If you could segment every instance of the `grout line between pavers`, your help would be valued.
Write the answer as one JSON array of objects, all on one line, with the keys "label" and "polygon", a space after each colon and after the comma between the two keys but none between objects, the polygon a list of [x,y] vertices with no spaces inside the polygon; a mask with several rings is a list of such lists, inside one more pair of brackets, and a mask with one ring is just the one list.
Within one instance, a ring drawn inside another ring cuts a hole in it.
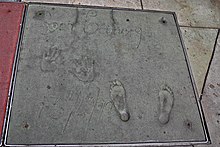
[{"label": "grout line between pavers", "polygon": [[140,0],[141,6],[142,11],[143,9],[143,4],[142,0]]}]

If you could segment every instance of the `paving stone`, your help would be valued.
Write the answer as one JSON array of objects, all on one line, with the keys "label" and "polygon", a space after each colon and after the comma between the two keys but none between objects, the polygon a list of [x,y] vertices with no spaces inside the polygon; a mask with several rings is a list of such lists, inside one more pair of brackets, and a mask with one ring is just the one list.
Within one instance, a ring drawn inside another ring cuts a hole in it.
[{"label": "paving stone", "polygon": [[177,14],[180,25],[186,26],[203,27],[207,27],[220,28],[220,1],[218,0],[142,0],[144,9],[151,9],[160,10],[173,11]]},{"label": "paving stone", "polygon": [[95,6],[99,6],[116,7],[124,7],[128,8],[141,9],[141,5],[140,0],[22,0],[25,2],[31,2],[54,3],[72,4],[87,5]]},{"label": "paving stone", "polygon": [[197,104],[196,97],[184,53],[175,20],[172,13],[132,11],[105,9],[79,8],[69,6],[65,7],[54,5],[30,4],[28,8],[17,73],[12,107],[7,139],[7,145],[28,144],[67,144],[130,143],[166,144],[165,141],[174,146],[174,141],[178,144],[189,144],[199,142],[206,142],[206,137],[203,129]]},{"label": "paving stone", "polygon": [[[209,147],[216,147],[220,146],[220,134],[219,136],[220,128],[220,74],[219,76],[220,70],[220,37],[219,35],[214,55],[213,60],[212,60],[210,68],[205,85],[204,89],[204,93],[202,97],[202,103],[206,119],[212,143]],[[204,147],[202,146],[195,146],[198,147]]]},{"label": "paving stone", "polygon": [[192,69],[195,79],[199,95],[201,93],[204,82],[205,77],[214,47],[215,41],[217,34],[218,30],[216,29],[193,28],[186,27],[181,27],[183,38],[185,45],[186,46]]},{"label": "paving stone", "polygon": [[6,109],[10,84],[11,77],[13,69],[13,64],[17,46],[18,40],[19,39],[20,25],[21,24],[24,7],[24,5],[23,4],[13,3],[2,3],[4,2],[0,3],[0,55],[0,137],[1,139]]}]

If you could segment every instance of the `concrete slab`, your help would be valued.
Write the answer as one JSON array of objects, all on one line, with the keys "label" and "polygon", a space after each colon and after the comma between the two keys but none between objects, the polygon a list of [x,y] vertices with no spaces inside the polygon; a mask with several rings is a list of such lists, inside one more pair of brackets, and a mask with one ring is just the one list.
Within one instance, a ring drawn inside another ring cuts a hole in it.
[{"label": "concrete slab", "polygon": [[[205,115],[209,130],[212,143],[212,144],[208,146],[212,147],[216,147],[220,146],[220,134],[219,136],[220,128],[220,75],[219,77],[220,69],[220,57],[219,59],[220,53],[220,37],[219,35],[214,55],[213,60],[212,60],[209,72],[207,78],[206,83],[204,88],[204,92],[202,98],[202,103]],[[199,146],[197,147],[201,147],[203,146]]]},{"label": "concrete slab", "polygon": [[123,7],[128,8],[141,9],[141,5],[140,0],[23,0],[21,1],[28,2],[34,2],[51,3],[56,3],[71,4],[88,5],[99,6],[116,7]]},{"label": "concrete slab", "polygon": [[111,145],[120,144],[129,145],[133,144],[158,145],[177,145],[200,143],[206,142],[206,137],[202,123],[194,88],[185,55],[185,51],[182,46],[178,30],[173,13],[149,12],[100,8],[67,7],[54,5],[29,4],[20,54],[10,120],[7,136],[7,145],[56,144],[96,145],[101,144]]},{"label": "concrete slab", "polygon": [[24,5],[23,4],[13,3],[6,3],[0,2],[0,54],[0,137],[1,139],[3,127],[6,109],[7,102],[9,93],[9,90],[11,78],[13,67],[14,59],[16,51],[19,36],[20,28],[20,24],[21,24],[24,7]]},{"label": "concrete slab", "polygon": [[179,24],[185,26],[204,27],[220,28],[220,1],[218,0],[192,0],[142,0],[144,9],[163,10],[169,11],[173,11],[177,13]]},{"label": "concrete slab", "polygon": [[190,62],[195,79],[197,87],[199,94],[201,94],[202,88],[204,83],[205,77],[214,47],[215,41],[217,34],[218,30],[216,29],[193,28],[185,27],[181,27],[181,31],[183,36],[183,38],[189,57]]}]

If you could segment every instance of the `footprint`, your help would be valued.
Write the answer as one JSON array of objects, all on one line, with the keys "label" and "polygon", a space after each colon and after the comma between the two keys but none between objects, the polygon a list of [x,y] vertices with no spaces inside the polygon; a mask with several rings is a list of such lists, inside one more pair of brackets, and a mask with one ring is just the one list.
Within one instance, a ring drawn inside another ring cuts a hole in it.
[{"label": "footprint", "polygon": [[110,96],[117,112],[118,112],[122,121],[128,121],[130,117],[130,116],[127,106],[126,97],[126,93],[124,88],[121,82],[117,80],[115,80],[111,83],[110,88]]},{"label": "footprint", "polygon": [[46,71],[49,72],[55,71],[57,67],[55,62],[56,62],[57,59],[60,55],[61,51],[56,47],[51,47],[49,50],[44,52],[43,54],[43,58],[41,63],[41,67],[42,71]]},{"label": "footprint", "polygon": [[172,91],[170,87],[166,85],[164,85],[159,93],[160,109],[160,111],[159,120],[161,124],[165,124],[168,123],[170,117],[170,113],[172,109],[174,101],[174,96]]}]

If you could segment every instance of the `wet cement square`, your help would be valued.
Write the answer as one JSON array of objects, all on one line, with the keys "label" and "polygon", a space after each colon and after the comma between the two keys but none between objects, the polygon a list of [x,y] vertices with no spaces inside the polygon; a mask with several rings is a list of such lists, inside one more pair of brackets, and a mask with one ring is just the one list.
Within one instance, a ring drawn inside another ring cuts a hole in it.
[{"label": "wet cement square", "polygon": [[20,26],[22,22],[23,13],[24,9],[24,4],[2,2],[1,2],[0,3],[0,140],[2,139],[2,135],[6,110],[7,106],[8,99],[11,80],[11,77],[13,73],[13,68],[14,58],[16,54],[17,46],[19,40]]},{"label": "wet cement square", "polygon": [[183,144],[207,141],[194,90],[185,55],[185,51],[182,46],[176,22],[173,13],[169,13],[150,11],[145,12],[116,9],[82,7],[35,4],[30,4],[28,8],[22,43],[18,60],[18,67],[15,87],[7,138],[7,144],[22,144],[26,145],[33,144],[98,144],[102,143],[111,144],[119,143],[124,144],[134,143],[139,144],[157,144],[164,143]]}]

